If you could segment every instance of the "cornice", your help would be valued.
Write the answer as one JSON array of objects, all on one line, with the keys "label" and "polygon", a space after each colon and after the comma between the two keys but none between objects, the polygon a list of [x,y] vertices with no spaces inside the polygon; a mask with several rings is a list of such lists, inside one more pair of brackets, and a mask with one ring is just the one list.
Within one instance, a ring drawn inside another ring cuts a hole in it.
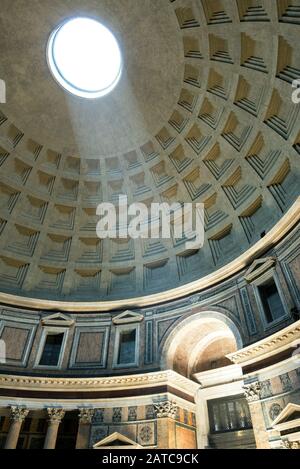
[{"label": "cornice", "polygon": [[72,302],[54,301],[28,298],[10,294],[0,293],[0,303],[10,305],[47,311],[52,310],[58,310],[68,312],[103,312],[156,305],[164,302],[173,301],[211,287],[223,281],[244,269],[259,256],[276,245],[280,241],[296,226],[300,218],[300,195],[295,203],[270,232],[247,251],[230,263],[213,273],[198,280],[176,288],[171,290],[151,295],[114,301],[90,302]]},{"label": "cornice", "polygon": [[89,392],[102,391],[146,388],[161,385],[167,385],[177,389],[193,397],[199,387],[197,384],[171,370],[166,371],[135,375],[101,378],[48,378],[31,376],[31,377],[11,375],[0,375],[0,396],[1,394],[1,389],[11,389],[36,391],[75,392]]},{"label": "cornice", "polygon": [[264,339],[238,351],[227,355],[227,356],[233,363],[245,366],[261,360],[263,360],[271,356],[279,353],[289,348],[296,347],[300,342],[300,321],[298,321],[271,336]]}]

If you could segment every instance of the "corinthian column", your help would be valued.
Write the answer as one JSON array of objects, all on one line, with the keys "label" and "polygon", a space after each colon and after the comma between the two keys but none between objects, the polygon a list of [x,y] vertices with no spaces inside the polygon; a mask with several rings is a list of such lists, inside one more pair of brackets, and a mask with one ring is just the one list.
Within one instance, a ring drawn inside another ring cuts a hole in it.
[{"label": "corinthian column", "polygon": [[49,418],[47,432],[44,445],[44,449],[55,449],[58,432],[59,426],[66,412],[62,409],[54,408],[48,408],[47,410]]},{"label": "corinthian column", "polygon": [[76,449],[88,449],[89,445],[90,425],[91,427],[92,420],[94,413],[94,409],[84,408],[82,408],[78,410],[80,410],[79,417],[79,425],[78,429],[76,445]]},{"label": "corinthian column", "polygon": [[30,411],[25,408],[16,406],[12,406],[11,409],[11,417],[10,415],[11,422],[9,432],[7,438],[6,437],[5,449],[16,449],[22,424],[29,412]]}]

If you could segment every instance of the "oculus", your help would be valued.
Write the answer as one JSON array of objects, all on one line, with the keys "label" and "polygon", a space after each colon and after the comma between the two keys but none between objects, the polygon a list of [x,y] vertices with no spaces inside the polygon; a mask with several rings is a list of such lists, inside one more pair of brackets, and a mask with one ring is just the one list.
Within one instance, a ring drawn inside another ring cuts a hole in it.
[{"label": "oculus", "polygon": [[47,49],[47,61],[52,74],[56,81],[66,90],[74,95],[82,98],[93,99],[104,96],[111,92],[116,86],[122,74],[122,58],[120,48],[116,39],[112,32],[99,22],[90,18],[78,17],[67,20],[52,32],[49,39]]}]

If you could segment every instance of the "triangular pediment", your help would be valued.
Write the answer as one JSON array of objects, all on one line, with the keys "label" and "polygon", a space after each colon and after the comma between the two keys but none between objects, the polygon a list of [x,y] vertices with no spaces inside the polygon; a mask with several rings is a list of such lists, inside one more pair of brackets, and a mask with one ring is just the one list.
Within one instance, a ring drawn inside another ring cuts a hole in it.
[{"label": "triangular pediment", "polygon": [[289,422],[300,419],[300,408],[299,410],[292,413],[286,420],[286,422]]},{"label": "triangular pediment", "polygon": [[129,438],[117,432],[116,432],[106,437],[94,445],[93,446],[94,449],[103,449],[112,448],[117,449],[115,448],[122,449],[137,449],[142,448],[140,445]]},{"label": "triangular pediment", "polygon": [[140,322],[143,320],[143,316],[140,314],[128,310],[124,312],[113,318],[113,323],[116,324],[126,324],[131,323]]},{"label": "triangular pediment", "polygon": [[243,277],[247,280],[246,281],[250,282],[254,280],[263,274],[268,270],[274,266],[277,260],[273,257],[265,257],[267,258],[263,258],[255,260],[248,269]]},{"label": "triangular pediment", "polygon": [[74,320],[68,316],[62,313],[57,312],[59,313],[54,313],[42,319],[42,323],[43,325],[52,326],[60,326],[67,327],[71,326],[74,322]]},{"label": "triangular pediment", "polygon": [[290,429],[295,427],[295,428],[300,426],[300,405],[292,403],[289,403],[281,412],[274,421],[272,426],[278,430],[284,430],[288,428]]}]

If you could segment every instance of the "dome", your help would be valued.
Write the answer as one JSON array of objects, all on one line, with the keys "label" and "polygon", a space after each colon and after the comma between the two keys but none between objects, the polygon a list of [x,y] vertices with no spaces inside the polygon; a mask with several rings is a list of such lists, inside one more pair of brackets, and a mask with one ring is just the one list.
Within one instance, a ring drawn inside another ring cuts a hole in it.
[{"label": "dome", "polygon": [[[125,301],[178,289],[181,296],[191,284],[194,291],[228,276],[247,262],[293,205],[299,194],[299,164],[300,142],[299,106],[292,102],[293,81],[300,74],[298,53],[295,47],[298,37],[294,24],[282,13],[268,10],[254,2],[212,2],[128,0],[78,1],[50,0],[42,3],[19,1],[17,6],[2,0],[0,42],[6,46],[0,57],[1,78],[6,84],[6,103],[0,107],[0,162],[1,166],[0,197],[0,291],[4,294],[34,299],[85,302]],[[47,46],[49,38],[65,22],[76,17],[97,20],[113,34],[121,50],[123,69],[116,87],[100,99],[83,99],[64,90],[53,77],[47,64]],[[96,232],[97,218],[96,209],[101,202],[115,202],[120,195],[127,195],[129,203],[203,203],[205,212],[205,240],[203,248],[190,251],[180,239],[98,239]],[[217,3],[226,3],[226,9],[220,11]]]}]

